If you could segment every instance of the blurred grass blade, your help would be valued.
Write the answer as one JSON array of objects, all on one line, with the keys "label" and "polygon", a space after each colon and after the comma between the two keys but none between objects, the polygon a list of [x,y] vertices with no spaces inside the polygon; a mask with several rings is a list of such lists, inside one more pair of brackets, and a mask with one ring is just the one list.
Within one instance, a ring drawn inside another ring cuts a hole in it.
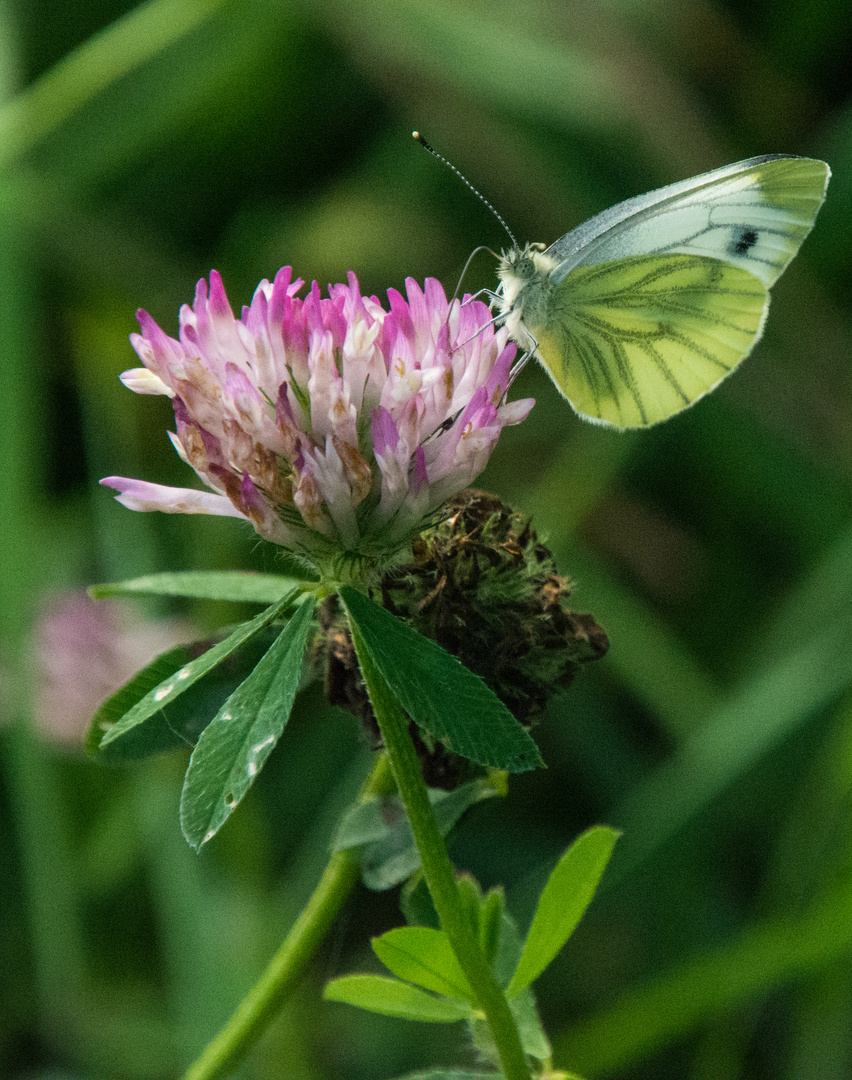
[{"label": "blurred grass blade", "polygon": [[83,929],[83,910],[66,794],[60,782],[58,763],[21,719],[0,733],[0,780],[5,788],[8,811],[15,825],[15,841],[19,845],[27,910],[27,965],[33,965],[39,1004],[48,1022],[57,1029],[74,1023],[85,988],[87,942]]},{"label": "blurred grass blade", "polygon": [[170,0],[149,0],[113,22],[65,57],[0,110],[0,166],[6,165],[30,149],[92,98],[122,77],[152,58],[214,14],[228,0],[184,0],[179,5]]},{"label": "blurred grass blade", "polygon": [[573,1027],[556,1040],[555,1056],[580,1070],[602,1077],[629,1069],[636,1062],[679,1039],[711,1019],[729,1015],[735,1008],[792,980],[847,958],[852,947],[852,887],[846,884],[823,897],[805,916],[756,923],[737,941],[708,956],[694,960],[626,994],[614,1006]]},{"label": "blurred grass blade", "polygon": [[819,632],[826,622],[839,616],[852,605],[852,528],[847,528],[834,541],[829,548],[804,577],[791,590],[766,633],[757,640],[755,649],[750,658],[752,664],[764,663],[783,650],[794,648],[798,642]]},{"label": "blurred grass blade", "polygon": [[539,526],[550,519],[554,534],[564,542],[575,536],[584,519],[604,497],[607,490],[628,467],[637,447],[641,446],[641,436],[637,439],[637,432],[623,431],[617,439],[601,438],[601,429],[595,425],[582,423],[573,430],[558,453],[548,465],[539,469],[534,488],[529,486],[528,480],[509,492],[506,502],[517,501]]},{"label": "blurred grass blade", "polygon": [[659,768],[633,790],[623,804],[609,816],[625,831],[625,840],[607,878],[608,884],[636,867],[661,848],[665,842],[780,741],[839,696],[852,680],[849,643],[852,639],[852,605],[792,653],[757,672],[740,690],[714,712],[702,729],[689,738],[671,760]]},{"label": "blurred grass blade", "polygon": [[[672,737],[678,740],[688,735],[720,701],[720,695],[712,681],[684,645],[660,617],[630,590],[621,584],[585,546],[573,541],[568,545],[553,543],[558,564],[578,583],[576,590],[584,606],[592,606],[596,618],[607,632],[611,644],[606,663],[614,668],[633,692],[665,725]],[[541,515],[540,525],[545,531],[549,524],[546,515]]]},{"label": "blurred grass blade", "polygon": [[490,9],[465,6],[446,0],[424,4],[416,0],[399,0],[390,6],[382,0],[326,4],[336,30],[356,27],[360,44],[382,58],[390,54],[405,55],[409,64],[438,71],[441,80],[469,87],[480,98],[570,127],[622,130],[625,110],[619,108],[616,72],[599,63],[582,48],[575,48],[564,38],[555,41],[540,21],[547,17],[534,9],[505,8],[498,19]]}]

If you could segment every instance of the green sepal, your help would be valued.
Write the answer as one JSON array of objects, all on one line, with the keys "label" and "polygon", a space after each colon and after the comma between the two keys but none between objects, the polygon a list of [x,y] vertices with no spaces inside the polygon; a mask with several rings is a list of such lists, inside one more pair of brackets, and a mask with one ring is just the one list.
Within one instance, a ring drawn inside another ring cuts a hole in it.
[{"label": "green sepal", "polygon": [[466,976],[460,966],[447,936],[443,931],[425,927],[399,927],[371,940],[371,944],[376,956],[397,977],[439,994],[475,1003],[475,996]]},{"label": "green sepal", "polygon": [[331,981],[325,988],[323,997],[327,1000],[342,1002],[374,1012],[404,1019],[428,1022],[455,1022],[470,1018],[472,1008],[466,1002],[445,998],[438,998],[412,985],[389,977],[370,975],[348,975]]},{"label": "green sepal", "polygon": [[448,749],[479,764],[513,772],[527,771],[543,764],[536,744],[507,708],[484,682],[434,641],[430,640],[350,586],[342,586],[340,596],[351,622],[356,625],[371,659],[405,711],[429,737],[439,740]]},{"label": "green sepal", "polygon": [[506,992],[509,999],[520,993],[534,981],[556,956],[573,932],[591,900],[610,857],[619,834],[616,830],[605,826],[596,826],[583,833],[563,855],[552,872],[542,893],[519,960]]},{"label": "green sepal", "polygon": [[187,841],[197,850],[215,835],[248,791],[278,740],[288,720],[301,678],[304,655],[313,612],[313,600],[308,598],[297,610],[272,646],[250,674],[228,699],[202,734],[191,757],[182,792],[180,810],[182,830]]}]

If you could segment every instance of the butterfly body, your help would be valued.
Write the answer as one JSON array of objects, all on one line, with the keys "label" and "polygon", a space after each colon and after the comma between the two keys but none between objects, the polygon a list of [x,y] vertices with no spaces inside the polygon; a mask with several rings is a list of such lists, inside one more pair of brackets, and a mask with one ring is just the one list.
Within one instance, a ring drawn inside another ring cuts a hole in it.
[{"label": "butterfly body", "polygon": [[527,245],[522,249],[517,247],[504,253],[498,268],[502,289],[500,296],[501,313],[512,338],[526,349],[535,349],[535,340],[525,328],[535,326],[541,328],[546,322],[553,289],[551,278],[558,265],[554,259],[544,254],[539,246]]},{"label": "butterfly body", "polygon": [[823,162],[798,157],[770,156],[752,159],[631,199],[594,217],[544,250],[537,244],[505,251],[499,265],[498,313],[513,340],[538,359],[575,410],[586,419],[619,428],[650,426],[688,407],[712,389],[746,357],[760,338],[769,304],[769,288],[788,265],[812,227],[824,197],[829,171]]}]

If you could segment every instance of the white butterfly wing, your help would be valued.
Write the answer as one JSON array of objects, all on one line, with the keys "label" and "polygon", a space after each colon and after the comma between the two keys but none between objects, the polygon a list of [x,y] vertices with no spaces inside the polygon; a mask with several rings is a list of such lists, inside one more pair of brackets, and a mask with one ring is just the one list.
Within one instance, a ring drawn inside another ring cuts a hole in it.
[{"label": "white butterfly wing", "polygon": [[774,155],[752,158],[627,200],[593,217],[552,244],[544,254],[556,263],[550,279],[557,283],[574,268],[635,256],[672,253],[707,256],[744,268],[770,288],[787,266],[811,229],[824,198],[830,172],[826,163],[804,157]]}]

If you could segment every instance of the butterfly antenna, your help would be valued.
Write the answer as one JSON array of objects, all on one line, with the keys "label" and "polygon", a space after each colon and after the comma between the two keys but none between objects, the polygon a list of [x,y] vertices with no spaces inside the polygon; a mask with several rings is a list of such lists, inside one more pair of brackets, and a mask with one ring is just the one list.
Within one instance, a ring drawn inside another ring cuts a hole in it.
[{"label": "butterfly antenna", "polygon": [[467,179],[451,162],[436,151],[418,131],[413,131],[412,136],[423,148],[449,168],[488,209],[501,225],[511,240],[514,247],[518,247],[517,241],[503,218],[493,206]]},{"label": "butterfly antenna", "polygon": [[[462,283],[475,257],[481,252],[486,251],[490,253],[495,259],[499,259],[498,255],[486,246],[480,244],[471,254],[468,258],[462,271],[460,278],[453,295],[452,300],[457,300]],[[469,298],[465,303],[477,298],[484,294],[493,297],[491,290],[486,289],[482,289]]]}]

